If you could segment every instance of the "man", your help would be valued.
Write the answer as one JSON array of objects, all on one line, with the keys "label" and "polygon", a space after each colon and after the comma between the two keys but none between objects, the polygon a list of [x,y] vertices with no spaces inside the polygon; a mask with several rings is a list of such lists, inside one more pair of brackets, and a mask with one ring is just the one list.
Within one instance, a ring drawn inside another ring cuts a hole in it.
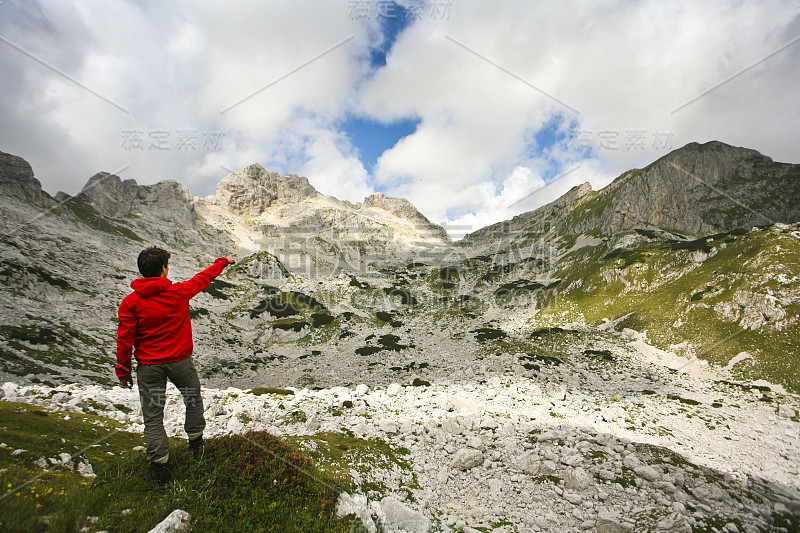
[{"label": "man", "polygon": [[124,298],[118,310],[117,356],[116,373],[122,388],[132,388],[131,359],[133,348],[138,365],[136,369],[142,413],[145,427],[144,432],[147,458],[152,465],[143,472],[144,477],[164,484],[170,481],[171,474],[168,468],[169,444],[163,424],[166,384],[168,378],[181,392],[186,409],[185,423],[184,427],[189,439],[189,448],[196,456],[201,449],[203,431],[205,427],[204,412],[199,379],[191,358],[193,347],[189,309],[189,300],[207,287],[227,265],[235,263],[235,254],[215,260],[213,264],[187,281],[173,284],[168,278],[170,252],[154,246],[145,249],[139,254],[137,262],[139,271],[143,277],[130,283],[135,291]]}]

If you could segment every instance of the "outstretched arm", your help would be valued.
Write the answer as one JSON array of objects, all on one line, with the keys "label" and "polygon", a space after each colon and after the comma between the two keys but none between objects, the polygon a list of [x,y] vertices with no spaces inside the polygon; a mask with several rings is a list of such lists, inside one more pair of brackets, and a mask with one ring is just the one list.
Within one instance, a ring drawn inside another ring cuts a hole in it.
[{"label": "outstretched arm", "polygon": [[212,265],[195,275],[192,279],[176,284],[181,295],[187,299],[190,299],[206,288],[207,288],[211,281],[218,276],[227,265],[235,263],[235,254],[231,254],[230,256],[216,259]]}]

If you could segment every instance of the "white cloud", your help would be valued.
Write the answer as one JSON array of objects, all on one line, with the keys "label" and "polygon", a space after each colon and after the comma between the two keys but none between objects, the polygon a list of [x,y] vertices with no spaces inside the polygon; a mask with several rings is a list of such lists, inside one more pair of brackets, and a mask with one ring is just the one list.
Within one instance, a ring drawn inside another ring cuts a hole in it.
[{"label": "white cloud", "polygon": [[[580,10],[555,2],[515,3],[458,2],[450,22],[423,20],[400,38],[387,62],[387,67],[364,86],[364,108],[386,119],[414,115],[422,118],[422,127],[380,158],[375,177],[405,193],[425,211],[440,216],[445,210],[474,212],[456,219],[479,225],[496,217],[473,207],[476,199],[485,196],[485,182],[498,186],[511,168],[530,159],[530,135],[540,130],[555,116],[562,116],[565,125],[573,122],[593,151],[589,161],[580,156],[579,143],[557,143],[550,152],[532,155],[549,159],[559,173],[581,163],[583,173],[591,172],[595,187],[627,169],[645,165],[688,142],[717,140],[758,149],[781,160],[800,160],[796,141],[800,106],[792,96],[800,69],[800,44],[787,49],[680,110],[673,110],[800,35],[797,8],[792,2],[736,3],[718,1],[701,3],[644,1],[582,4]],[[434,184],[447,193],[431,197]]]},{"label": "white cloud", "polygon": [[466,226],[475,229],[509,219],[519,212],[514,209],[516,203],[523,201],[545,186],[545,182],[540,175],[534,174],[530,168],[523,166],[517,166],[503,182],[498,193],[492,182],[484,182],[477,185],[476,192],[483,200],[476,211],[467,213],[448,221],[448,225],[459,226]]},{"label": "white cloud", "polygon": [[[356,201],[375,187],[408,198],[432,221],[481,225],[543,205],[564,188],[588,180],[597,188],[628,168],[643,166],[686,142],[715,140],[753,148],[782,161],[800,161],[797,140],[800,109],[795,90],[800,70],[800,42],[769,56],[800,34],[800,10],[794,0],[675,2],[655,0],[582,3],[460,0],[451,4],[448,18],[434,17],[427,11],[400,35],[381,70],[370,71],[369,46],[380,41],[379,18],[352,19],[350,2],[278,1],[260,4],[185,0],[179,3],[7,2],[0,5],[0,35],[130,112],[124,112],[5,43],[0,42],[0,150],[26,157],[47,191],[78,191],[92,173],[129,166],[123,175],[148,184],[164,178],[180,179],[200,195],[210,194],[227,167],[236,170],[255,161],[282,173],[305,174],[321,192]],[[350,113],[385,121],[416,118],[420,127],[379,158],[370,177],[337,126]],[[143,131],[143,150],[124,149],[122,131],[138,128]],[[177,150],[178,129],[196,129],[197,145],[194,150]],[[150,130],[168,130],[171,144],[167,151],[150,149]],[[519,203],[521,193],[577,166],[577,170]],[[536,137],[560,119],[558,142],[537,147]],[[588,155],[562,136],[573,127],[583,132],[583,140],[593,146]],[[225,132],[221,149],[205,149],[203,136],[206,131]],[[617,148],[598,147],[603,135],[615,135]],[[667,146],[654,146],[655,132],[669,133]],[[629,135],[644,132],[643,143],[631,145]],[[704,96],[676,111],[678,107],[706,92]]]}]

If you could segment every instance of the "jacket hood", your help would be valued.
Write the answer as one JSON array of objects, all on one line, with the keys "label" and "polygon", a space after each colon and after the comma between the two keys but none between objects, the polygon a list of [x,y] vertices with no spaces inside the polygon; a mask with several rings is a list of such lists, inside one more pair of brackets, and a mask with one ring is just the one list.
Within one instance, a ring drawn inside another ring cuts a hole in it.
[{"label": "jacket hood", "polygon": [[132,289],[142,297],[146,298],[153,295],[161,292],[173,284],[168,278],[162,277],[149,277],[147,278],[141,278],[133,280],[131,284]]}]

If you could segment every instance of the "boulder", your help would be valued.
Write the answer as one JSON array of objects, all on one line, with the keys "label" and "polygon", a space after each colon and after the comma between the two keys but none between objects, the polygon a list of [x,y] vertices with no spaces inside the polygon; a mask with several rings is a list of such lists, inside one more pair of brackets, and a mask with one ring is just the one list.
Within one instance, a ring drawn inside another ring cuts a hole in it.
[{"label": "boulder", "polygon": [[565,487],[573,490],[582,491],[588,488],[592,483],[592,478],[582,467],[578,467],[567,470],[564,476]]},{"label": "boulder", "polygon": [[473,468],[482,464],[484,459],[482,452],[472,448],[460,448],[454,455],[451,466],[455,469],[464,471]]},{"label": "boulder", "polygon": [[389,497],[385,497],[381,502],[381,507],[385,515],[385,529],[389,531],[402,530],[413,532],[426,532],[430,531],[431,525],[430,520],[421,513],[411,509],[395,498]]},{"label": "boulder", "polygon": [[191,528],[191,518],[188,512],[178,509],[176,509],[161,522],[148,532],[151,533],[182,533],[189,532]]}]

